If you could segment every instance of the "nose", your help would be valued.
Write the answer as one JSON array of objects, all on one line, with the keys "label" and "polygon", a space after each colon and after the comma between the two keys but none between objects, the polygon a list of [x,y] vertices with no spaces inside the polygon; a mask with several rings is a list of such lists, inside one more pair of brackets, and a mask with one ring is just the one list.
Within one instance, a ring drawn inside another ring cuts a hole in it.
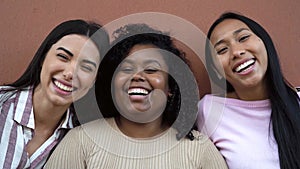
[{"label": "nose", "polygon": [[238,58],[239,57],[243,57],[241,56],[245,55],[246,52],[244,48],[239,44],[236,44],[231,46],[232,52],[232,57],[233,55],[232,59]]},{"label": "nose", "polygon": [[144,76],[143,71],[139,71],[132,76],[132,81],[145,81],[145,77]]},{"label": "nose", "polygon": [[75,73],[75,68],[76,66],[72,64],[71,64],[67,66],[66,66],[63,72],[63,76],[65,80],[69,80],[67,81],[73,80],[73,77]]}]

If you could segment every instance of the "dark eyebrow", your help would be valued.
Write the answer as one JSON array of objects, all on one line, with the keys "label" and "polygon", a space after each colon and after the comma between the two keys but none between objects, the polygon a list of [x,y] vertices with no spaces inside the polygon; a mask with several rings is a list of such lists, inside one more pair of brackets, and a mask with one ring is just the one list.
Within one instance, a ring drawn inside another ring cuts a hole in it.
[{"label": "dark eyebrow", "polygon": [[119,63],[120,65],[126,63],[133,64],[133,61],[132,61],[128,59],[125,59]]},{"label": "dark eyebrow", "polygon": [[83,59],[82,62],[93,65],[96,69],[97,66],[96,63],[86,59]]},{"label": "dark eyebrow", "polygon": [[[142,64],[146,64],[155,63],[161,67],[162,67],[160,63],[158,63],[160,62],[154,59],[150,59],[143,62],[145,63]],[[126,63],[130,64],[134,64],[134,61],[130,59],[126,59],[120,63],[122,63],[122,64]]]},{"label": "dark eyebrow", "polygon": [[62,47],[58,47],[57,50],[62,50],[68,54],[68,55],[73,56],[73,54],[68,50]]},{"label": "dark eyebrow", "polygon": [[161,63],[160,65],[159,61],[152,59],[145,61],[145,64],[155,63],[159,65],[161,68]]},{"label": "dark eyebrow", "polygon": [[217,42],[214,46],[215,49],[216,47],[217,46],[225,41],[223,40],[221,40]]},{"label": "dark eyebrow", "polygon": [[234,36],[235,35],[245,30],[250,30],[247,28],[241,28],[233,32]]},{"label": "dark eyebrow", "polygon": [[[248,31],[250,30],[247,28],[241,28],[233,32],[233,35],[235,35],[245,30],[249,30]],[[216,46],[224,42],[223,38],[222,40],[218,41],[214,46],[215,49],[216,47]]]}]

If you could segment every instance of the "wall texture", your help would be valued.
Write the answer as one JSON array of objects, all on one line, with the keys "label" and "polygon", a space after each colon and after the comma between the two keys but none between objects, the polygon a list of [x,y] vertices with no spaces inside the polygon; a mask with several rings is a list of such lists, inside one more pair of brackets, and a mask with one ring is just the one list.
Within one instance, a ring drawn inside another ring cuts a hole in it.
[{"label": "wall texture", "polygon": [[[287,0],[283,1],[279,0],[269,1],[254,0],[250,1],[230,0],[226,1],[218,0],[213,1],[207,0],[127,0],[103,0],[99,1],[95,0],[86,1],[76,0],[70,0],[60,1],[56,0],[40,1],[36,0],[26,1],[12,1],[4,0],[0,2],[0,27],[1,31],[0,38],[1,43],[0,48],[0,84],[10,83],[17,79],[23,72],[29,63],[38,47],[49,31],[59,23],[68,19],[82,18],[99,22],[103,24],[107,24],[117,19],[131,14],[143,12],[160,12],[170,14],[184,19],[206,33],[210,25],[219,15],[225,11],[237,11],[250,17],[262,24],[272,36],[279,53],[283,71],[288,81],[296,86],[300,86],[300,78],[298,77],[300,70],[300,60],[297,52],[299,48],[300,38],[300,0]],[[201,61],[195,59],[195,54],[187,48],[183,47],[186,51],[187,55],[192,61],[192,68],[196,75],[199,86],[201,96],[205,93],[210,92],[209,78]]]}]

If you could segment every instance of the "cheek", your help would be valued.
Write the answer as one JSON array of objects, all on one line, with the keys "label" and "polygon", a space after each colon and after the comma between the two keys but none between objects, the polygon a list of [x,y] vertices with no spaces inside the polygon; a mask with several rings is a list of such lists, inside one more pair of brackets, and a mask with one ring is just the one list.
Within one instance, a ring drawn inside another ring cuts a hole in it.
[{"label": "cheek", "polygon": [[53,57],[49,56],[46,56],[46,57],[41,68],[42,72],[48,75],[48,77],[50,73],[57,73],[62,71],[66,68],[67,64],[64,62],[60,61],[54,57],[52,56]]},{"label": "cheek", "polygon": [[129,84],[128,79],[129,79],[128,75],[117,75],[113,78],[112,82],[110,91],[114,101],[114,103],[117,107],[121,105],[125,101],[124,99],[128,98],[128,97],[124,91],[129,87]]},{"label": "cheek", "polygon": [[153,87],[154,88],[166,90],[166,89],[168,86],[168,77],[163,75],[159,75],[155,76],[149,77],[149,81]]},{"label": "cheek", "polygon": [[267,67],[268,65],[268,57],[266,49],[264,44],[260,39],[259,42],[256,44],[258,44],[256,48],[257,54],[257,56],[259,56],[258,60],[259,58],[261,63],[262,64]]},{"label": "cheek", "polygon": [[90,87],[94,84],[96,76],[96,73],[90,73],[82,72],[78,71],[80,72],[74,72],[74,77],[78,77],[73,79],[76,80],[74,79],[78,79],[79,83],[80,81],[81,86],[86,87]]},{"label": "cheek", "polygon": [[46,62],[44,62],[43,66],[41,68],[41,72],[40,76],[41,80],[48,78],[51,78],[54,74],[55,73],[60,72],[58,71],[62,70],[61,66],[59,64],[55,64]]},{"label": "cheek", "polygon": [[221,57],[214,59],[214,64],[216,68],[218,73],[223,76],[225,76],[225,69],[228,68],[229,68],[228,65],[228,60],[225,59],[225,57]]},{"label": "cheek", "polygon": [[255,44],[256,44],[256,51],[260,52],[258,53],[265,55],[263,56],[267,56],[267,53],[265,45],[263,41],[259,38],[257,38],[257,40],[252,43]]},{"label": "cheek", "polygon": [[267,51],[266,50],[265,46],[262,46],[261,48],[261,52],[259,53],[262,53],[262,56],[265,61],[269,60],[268,59]]},{"label": "cheek", "polygon": [[122,74],[116,74],[114,78],[113,79],[112,84],[113,82],[112,86],[114,89],[115,90],[119,90],[130,81],[130,75]]},{"label": "cheek", "polygon": [[264,58],[262,58],[264,61],[265,66],[267,67],[268,65],[268,56],[266,50],[263,50],[262,54],[263,52],[262,57]]},{"label": "cheek", "polygon": [[212,58],[212,63],[220,74],[221,71],[222,72],[223,72],[224,66],[227,64],[228,60],[228,56],[226,56],[226,54],[221,55],[217,55],[216,51],[213,49],[212,48],[210,53]]}]

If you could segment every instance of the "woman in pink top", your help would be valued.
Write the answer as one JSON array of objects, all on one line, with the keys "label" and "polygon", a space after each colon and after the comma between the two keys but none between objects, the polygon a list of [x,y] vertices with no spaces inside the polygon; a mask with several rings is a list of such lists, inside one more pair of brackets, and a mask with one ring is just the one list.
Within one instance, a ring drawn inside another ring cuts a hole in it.
[{"label": "woman in pink top", "polygon": [[291,169],[300,168],[300,116],[299,97],[295,89],[284,78],[280,69],[280,65],[277,53],[272,40],[264,28],[254,21],[244,16],[234,13],[225,13],[213,23],[209,30],[207,37],[206,50],[206,64],[211,78],[219,87],[223,88],[225,92],[220,96],[207,95],[199,102],[198,129],[207,133],[223,155],[228,163],[229,168],[233,168],[240,169],[245,168],[249,169],[256,168],[278,168]]}]

